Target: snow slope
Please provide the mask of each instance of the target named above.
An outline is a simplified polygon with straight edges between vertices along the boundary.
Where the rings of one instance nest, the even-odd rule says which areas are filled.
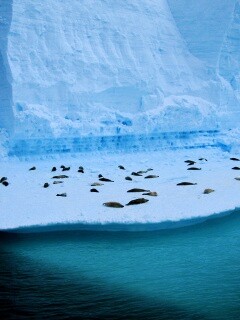
[[[1,41],[0,56],[0,127],[6,128],[10,132],[14,146],[24,139],[27,144],[30,138],[39,141],[46,139],[69,138],[92,135],[96,136],[136,134],[143,134],[155,132],[211,130],[236,127],[238,123],[239,95],[239,77],[236,70],[229,61],[233,61],[237,65],[239,50],[235,39],[238,13],[238,1],[216,0],[210,3],[206,1],[194,2],[163,0],[88,0],[67,2],[60,0],[43,1],[37,0],[5,0],[0,5],[0,37]],[[208,13],[200,16],[201,11]]]

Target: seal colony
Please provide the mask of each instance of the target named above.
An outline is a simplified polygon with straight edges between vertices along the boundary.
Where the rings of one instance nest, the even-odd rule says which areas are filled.
[[[159,178],[159,175],[152,174],[144,176],[145,173],[146,175],[149,171],[153,171],[155,169],[149,168],[149,169],[131,172],[131,176],[142,177],[145,179],[150,179]],[[156,191],[152,191],[148,189],[138,188],[133,188],[126,191],[128,193],[142,193],[142,195],[158,197],[158,193]],[[108,178],[105,178],[102,174],[98,174],[98,178],[100,182],[94,182],[90,185],[96,187],[104,186],[104,182],[113,182],[115,181]],[[150,200],[143,198],[138,198],[129,201],[125,206],[141,204],[148,202]],[[193,166],[198,162],[190,159],[183,161],[189,166],[187,170],[197,171],[202,169]],[[123,205],[116,201],[111,201],[103,203],[104,206],[114,208],[123,208]],[[64,181],[58,181],[63,179],[70,178],[66,175],[61,174],[52,177],[52,179],[60,179],[57,181],[53,181],[53,184],[60,184]],[[193,186],[198,184],[195,182],[183,181],[176,184],[178,186]],[[5,186],[9,186],[9,182],[7,181],[7,177],[3,177],[0,179],[0,183]],[[70,166],[60,165],[59,170],[64,171],[70,171],[71,167]],[[205,188],[202,194],[210,194],[216,190],[209,188]],[[61,197],[67,197],[67,192],[57,193],[56,196]],[[84,169],[83,166],[79,166],[76,172],[84,173]],[[99,193],[99,190],[95,188],[91,188],[89,192],[95,193]],[[43,183],[43,188],[48,188],[51,184],[48,182]],[[127,171],[125,167],[119,164],[118,169]],[[54,172],[58,170],[57,167],[54,165],[50,171]],[[231,156],[230,160],[235,161],[240,161],[238,158],[232,157]],[[29,169],[29,171],[35,171],[37,166],[34,166]],[[129,175],[124,179],[131,181],[133,180]],[[199,158],[199,161],[209,161],[205,158]],[[232,170],[240,170],[240,167],[233,167]],[[240,180],[240,177],[235,177],[235,180]]]
[[[66,221],[102,222],[137,221],[158,221],[182,218],[209,212],[219,212],[224,208],[228,209],[237,206],[240,195],[240,178],[232,168],[234,160],[239,158],[237,153],[232,155],[218,151],[213,156],[205,150],[183,150],[180,157],[173,152],[163,152],[131,154],[122,156],[116,155],[97,157],[85,155],[70,159],[36,161],[30,165],[23,162],[19,164],[24,170],[6,163],[1,166],[0,187],[0,198],[1,216],[0,227],[15,225],[26,225],[40,223],[48,223]],[[226,191],[230,196],[226,199]]]

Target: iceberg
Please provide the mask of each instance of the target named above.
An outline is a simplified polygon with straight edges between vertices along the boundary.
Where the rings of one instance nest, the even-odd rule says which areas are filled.
[[[173,132],[210,131],[230,129],[238,126],[239,106],[239,61],[240,49],[238,45],[240,38],[239,27],[239,1],[230,0],[207,2],[160,0],[106,0],[102,1],[90,0],[65,2],[58,0],[43,2],[39,0],[5,0],[0,5],[0,131],[7,130],[9,137],[9,154],[35,153],[39,150],[40,154],[55,152],[51,146],[60,139],[71,140],[70,145],[61,148],[65,150],[74,151],[74,142],[83,136],[99,149],[99,141],[105,142],[104,137],[140,136]]]
[[[185,225],[235,211],[240,207],[239,177],[236,173],[238,168],[229,158],[239,158],[240,56],[240,0],[230,0],[197,1],[193,0],[75,0],[70,1],[56,0],[5,0],[0,2],[0,139],[1,181],[1,217],[0,230],[20,230],[24,227],[62,225],[100,225],[104,228],[111,224],[146,225],[162,226]],[[129,202],[135,199],[127,190],[133,187],[148,190],[159,196],[139,195],[148,198],[140,206],[127,206]],[[67,165],[69,179],[54,184],[52,167],[60,174],[63,163]],[[132,172],[148,172],[149,168],[157,179],[147,179],[143,176],[134,176],[128,180]],[[115,210],[102,205],[107,202],[118,202],[125,206]],[[100,174],[115,182],[100,186],[98,178]],[[195,160],[198,170],[189,170],[185,162],[189,159]],[[99,192],[90,192],[91,185],[99,185]],[[210,194],[203,193],[206,189],[215,191]],[[124,166],[127,170],[119,170],[119,165]],[[62,193],[67,197],[56,197]]]

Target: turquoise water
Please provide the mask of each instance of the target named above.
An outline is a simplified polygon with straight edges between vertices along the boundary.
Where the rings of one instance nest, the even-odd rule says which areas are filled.
[[[173,230],[144,232],[63,231],[25,234],[1,234],[0,239],[1,243],[0,252],[1,312],[5,319],[24,319],[28,318],[41,319],[179,319],[240,319],[240,213],[235,213],[230,216],[217,219],[193,226]]]

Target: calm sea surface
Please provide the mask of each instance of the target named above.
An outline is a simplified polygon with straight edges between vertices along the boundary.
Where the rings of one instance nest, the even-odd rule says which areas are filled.
[[[64,231],[26,234],[0,234],[0,314],[3,319],[167,319],[218,319],[235,320],[240,319],[240,212],[230,216],[210,221],[194,226],[174,230],[145,232]]]

